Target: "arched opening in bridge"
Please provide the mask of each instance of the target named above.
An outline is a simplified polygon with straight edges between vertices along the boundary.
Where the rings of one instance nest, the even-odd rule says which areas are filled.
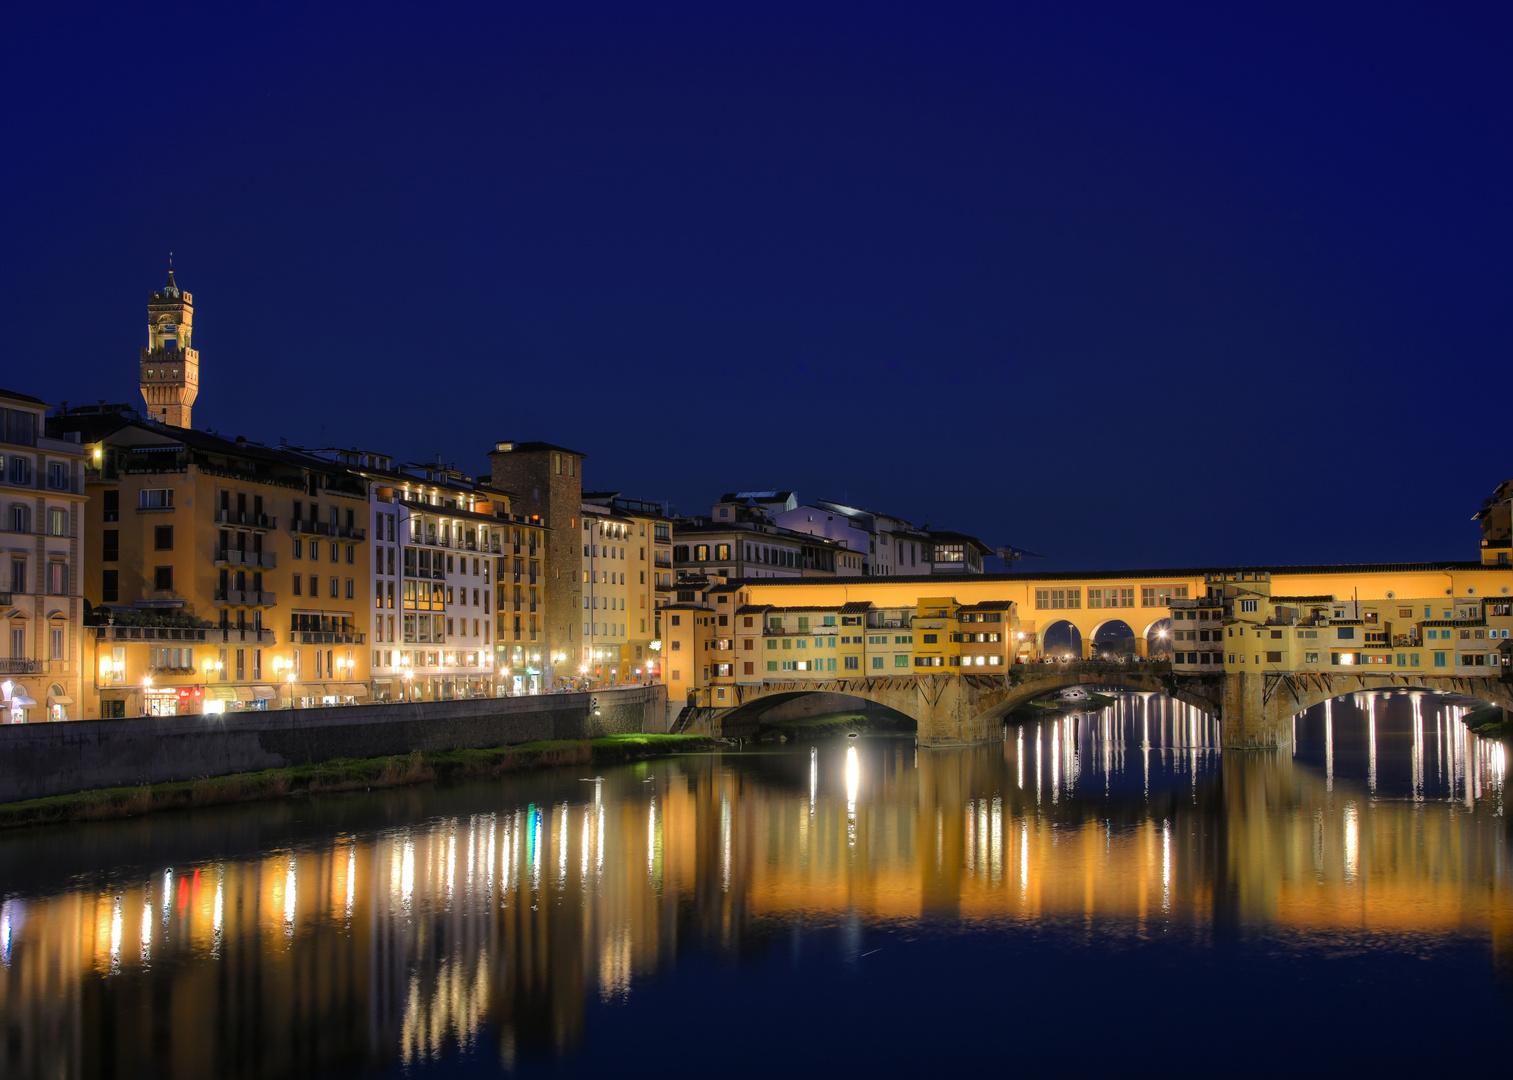
[[[1122,619],[1110,619],[1098,625],[1092,633],[1093,653],[1095,658],[1106,659],[1137,655],[1137,637],[1132,627]]]
[[[1174,651],[1172,620],[1168,618],[1160,618],[1147,625],[1144,635],[1148,658],[1171,661]]]
[[[1082,635],[1075,625],[1064,619],[1049,624],[1043,632],[1041,652],[1043,656],[1059,659],[1068,657],[1075,660],[1081,658],[1083,647]]]
[[[727,737],[776,739],[780,734],[792,739],[816,738],[844,734],[847,730],[915,732],[918,728],[918,719],[878,702],[859,696],[829,691],[796,690],[761,696],[731,710],[721,718],[721,733]]]

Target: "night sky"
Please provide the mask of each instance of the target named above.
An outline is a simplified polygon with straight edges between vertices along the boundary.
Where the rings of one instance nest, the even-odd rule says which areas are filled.
[[[1474,558],[1479,534],[1469,517],[1513,465],[1508,449],[1512,26],[1508,5],[1076,5],[822,4],[288,5],[26,5],[10,11],[4,41],[3,306],[9,336],[0,384],[52,400],[134,402],[147,293],[161,284],[171,249],[181,285],[194,293],[202,379],[195,424],[270,442],[354,446],[482,471],[496,438],[547,439],[588,453],[587,483],[701,512],[724,490],[775,487],[850,502],[1048,554],[1034,569]]]

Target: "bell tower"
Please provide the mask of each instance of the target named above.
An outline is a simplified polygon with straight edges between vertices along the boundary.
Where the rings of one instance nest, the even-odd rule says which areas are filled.
[[[170,426],[185,428],[191,427],[191,408],[198,394],[198,353],[192,346],[192,295],[178,288],[171,268],[163,289],[150,294],[148,309],[148,345],[141,350],[140,371],[140,389],[150,418]]]

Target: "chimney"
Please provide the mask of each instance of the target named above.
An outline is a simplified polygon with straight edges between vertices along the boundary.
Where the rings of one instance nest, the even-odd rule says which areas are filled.
[[[247,438],[243,435],[237,435],[235,438],[235,442],[238,447],[245,447],[247,444]]]

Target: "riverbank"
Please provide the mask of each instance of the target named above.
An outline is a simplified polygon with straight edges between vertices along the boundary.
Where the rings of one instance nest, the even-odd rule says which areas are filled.
[[[0,828],[129,817],[152,812],[286,797],[396,787],[427,782],[491,778],[522,770],[555,766],[613,763],[672,754],[716,749],[724,744],[705,736],[666,734],[617,734],[589,740],[546,740],[486,749],[465,749],[357,759],[337,759],[321,763],[240,773],[179,782],[102,789],[0,805]]]
[[[1504,712],[1500,706],[1484,703],[1468,711],[1462,720],[1467,728],[1480,737],[1507,740],[1513,740],[1513,722],[1508,721]]]
[[[1031,701],[1019,706],[1007,715],[1006,720],[1012,724],[1018,724],[1067,715],[1080,712],[1095,711],[1116,703],[1114,698],[1103,694],[1089,693],[1088,697],[1079,701],[1070,702],[1055,700]]]

